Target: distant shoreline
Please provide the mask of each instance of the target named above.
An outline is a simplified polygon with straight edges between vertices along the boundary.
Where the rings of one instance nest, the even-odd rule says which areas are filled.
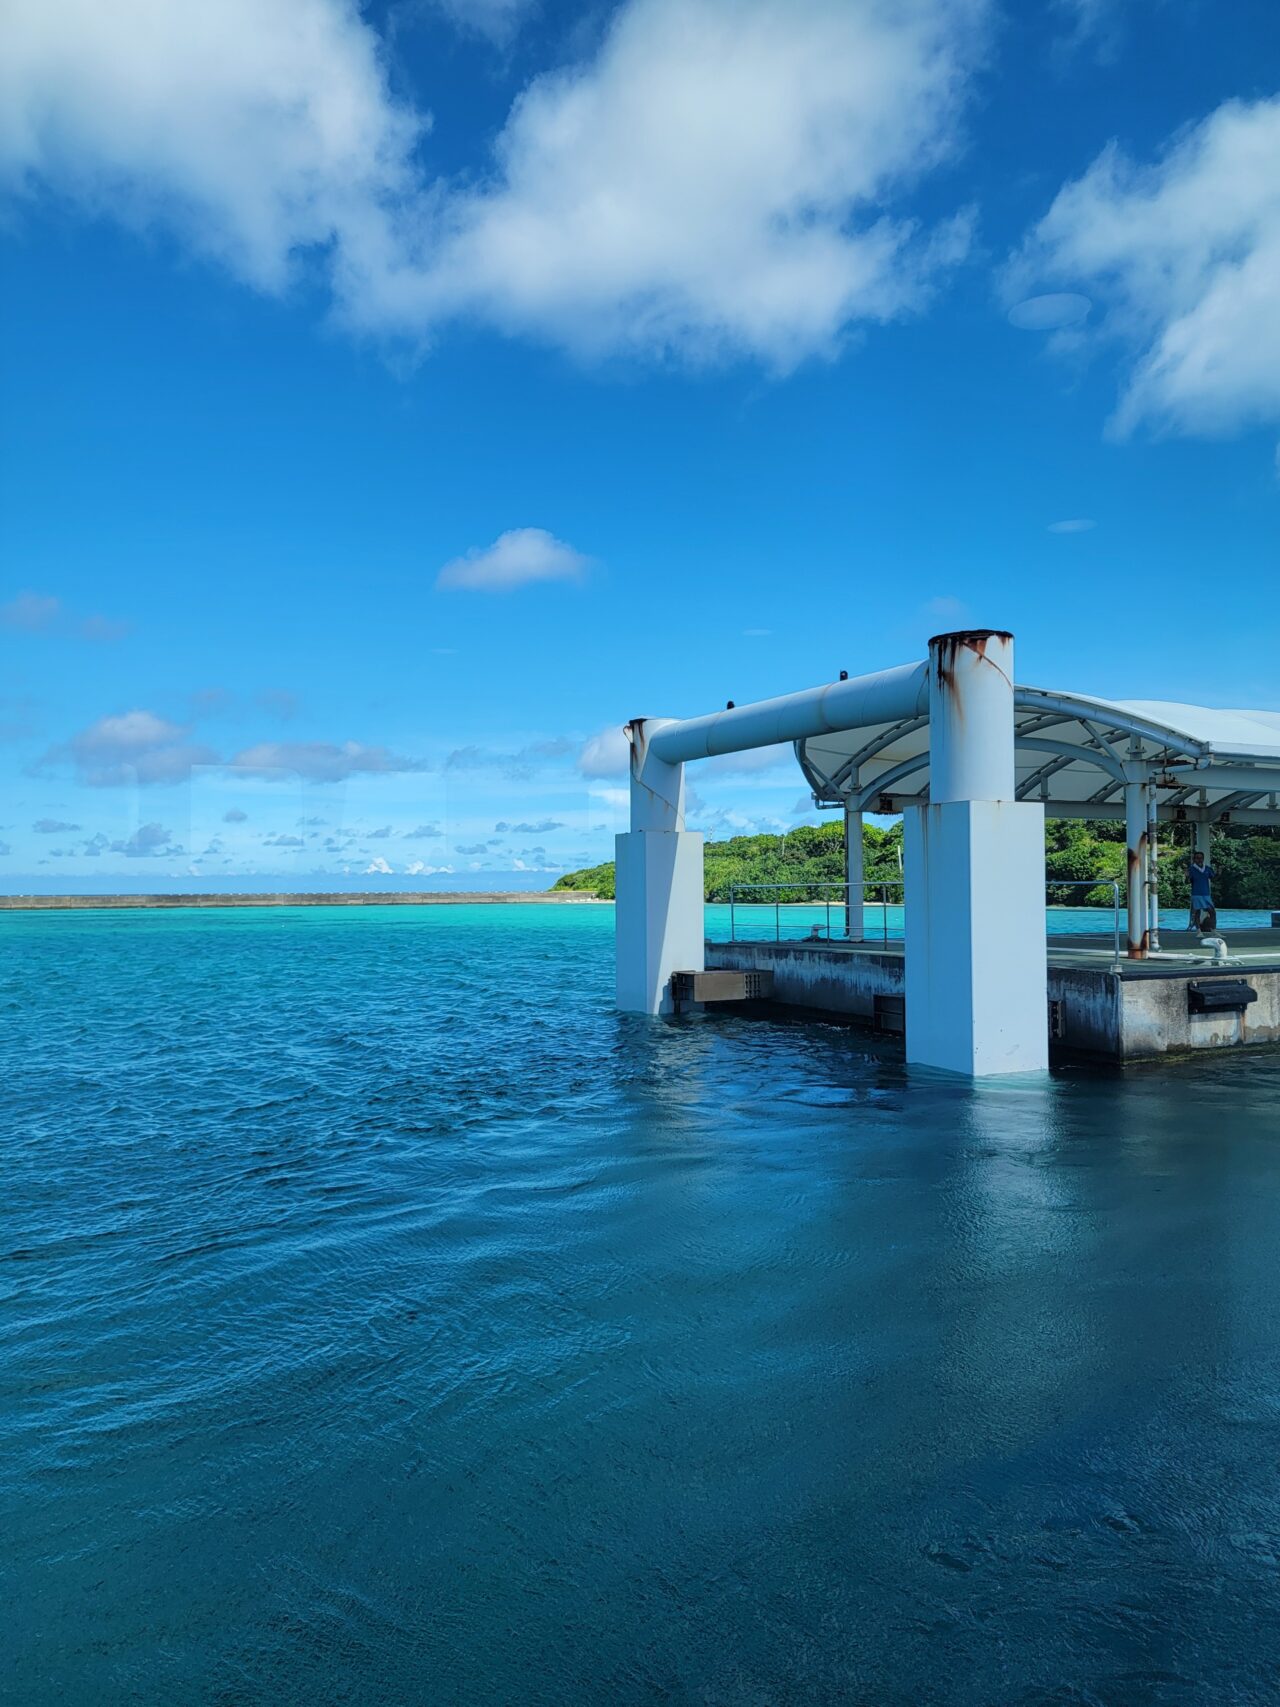
[[[388,893],[366,892],[239,893],[216,894],[84,895],[0,895],[0,910],[56,910],[314,906],[348,906],[502,904],[592,905],[603,904],[593,893],[578,891],[483,892],[447,892]]]

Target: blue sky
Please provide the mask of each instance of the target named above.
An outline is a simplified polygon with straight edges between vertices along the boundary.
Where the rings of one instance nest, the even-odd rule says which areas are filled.
[[[0,24],[3,457],[0,461],[0,888],[546,885],[559,870],[608,857],[624,812],[617,725],[633,714],[683,715],[917,657],[937,629],[980,622],[1015,630],[1021,680],[1109,694],[1276,708],[1280,505],[1280,32],[1272,5],[1073,0],[1000,8],[975,0],[627,0],[612,8],[520,0],[182,0],[13,0]],[[695,822],[715,834],[801,822],[804,786],[786,762],[697,772]]]

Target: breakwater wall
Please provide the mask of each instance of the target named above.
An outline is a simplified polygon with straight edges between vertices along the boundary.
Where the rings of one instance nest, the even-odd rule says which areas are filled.
[[[0,895],[0,910],[164,909],[196,907],[352,906],[493,904],[545,904],[556,905],[597,904],[595,895],[579,891],[540,892],[454,892],[360,893],[322,892],[276,893],[105,894],[101,895]]]

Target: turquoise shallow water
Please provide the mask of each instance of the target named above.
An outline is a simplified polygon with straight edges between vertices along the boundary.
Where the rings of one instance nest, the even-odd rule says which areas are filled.
[[[842,1028],[721,1018],[649,1023],[612,1013],[611,909],[464,908],[14,915],[1,917],[0,1554],[5,1609],[0,1698],[21,1703],[875,1703],[1274,1703],[1280,1656],[1280,1058],[1265,1053],[1147,1071],[973,1087],[908,1076],[892,1053]]]

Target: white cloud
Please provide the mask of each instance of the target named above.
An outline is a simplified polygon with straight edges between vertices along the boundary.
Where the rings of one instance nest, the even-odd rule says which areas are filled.
[[[573,751],[573,743],[565,738],[556,737],[532,742],[514,752],[492,749],[473,744],[453,750],[446,756],[442,768],[445,772],[468,772],[499,769],[512,779],[527,780],[549,764],[553,765]]]
[[[123,620],[108,617],[100,613],[93,613],[81,619],[77,631],[82,639],[109,644],[123,639],[131,631],[131,624]]]
[[[97,613],[75,618],[57,597],[24,590],[0,607],[0,627],[21,631],[33,632],[56,629],[64,633],[73,633],[84,639],[102,642],[113,642],[123,638],[130,631],[128,623]],[[0,115],[0,136],[4,118]]]
[[[578,767],[580,774],[588,778],[604,778],[629,775],[630,747],[621,726],[609,726],[588,740],[579,754]],[[786,743],[714,757],[698,767],[702,775],[761,773],[794,763],[793,749]]]
[[[379,856],[375,858],[365,867],[364,874],[369,875],[377,874],[388,875],[393,874],[393,869],[384,857]]]
[[[1055,534],[1064,535],[1078,534],[1092,530],[1096,525],[1094,520],[1086,518],[1076,518],[1054,522],[1048,525],[1047,531]]]
[[[794,749],[789,743],[782,743],[713,757],[698,768],[704,775],[729,774],[750,774],[764,772],[784,767],[790,770],[795,764]]]
[[[628,788],[601,786],[595,786],[588,790],[589,797],[619,811],[626,810],[630,804],[630,793]]]
[[[0,626],[23,631],[36,631],[50,627],[58,619],[60,612],[60,601],[55,597],[24,590],[0,608]]]
[[[746,834],[782,834],[791,827],[788,822],[773,816],[750,817],[735,809],[721,808],[698,814],[696,825],[690,825],[710,834],[729,837]]]
[[[958,260],[968,245],[968,219],[959,216],[927,237],[893,211],[905,186],[956,153],[968,73],[977,57],[982,0],[790,0],[631,0],[618,11],[594,61],[536,79],[520,97],[496,146],[497,172],[486,186],[448,201],[440,244],[427,270],[396,280],[385,310],[412,320],[452,312],[478,313],[504,329],[532,331],[580,350],[671,352],[699,359],[746,351],[784,368],[810,354],[831,351],[849,323],[890,319],[919,306],[936,271]]]
[[[183,850],[173,842],[171,832],[156,822],[142,824],[128,840],[118,840],[111,843],[111,850],[127,857],[161,857],[173,854],[181,854]]]
[[[71,760],[80,781],[91,786],[153,785],[185,781],[195,766],[217,763],[217,756],[211,749],[188,742],[189,728],[171,723],[148,710],[136,709],[125,713],[104,717],[45,754],[40,766]]]
[[[1110,59],[1114,53],[1120,32],[1120,15],[1124,9],[1123,0],[1054,0],[1054,9],[1062,15],[1068,27],[1063,45],[1069,50],[1091,45],[1101,59]]]
[[[358,774],[390,774],[425,770],[425,764],[396,754],[383,747],[350,741],[340,745],[322,742],[260,742],[227,760],[210,748],[189,742],[189,726],[174,724],[148,710],[139,709],[103,718],[46,753],[35,768],[39,771],[52,764],[71,762],[80,781],[91,786],[151,785],[186,781],[195,766],[230,766],[253,776],[297,775],[314,782],[340,782]],[[226,822],[244,822],[245,814],[234,806],[223,815]]]
[[[922,613],[932,622],[940,622],[955,625],[968,622],[970,608],[961,600],[953,595],[938,595],[926,601],[922,607]]]
[[[299,706],[298,696],[288,690],[276,689],[266,689],[256,695],[256,705],[282,721],[290,721],[296,716]]]
[[[613,725],[604,729],[589,739],[582,748],[578,760],[578,769],[582,775],[589,778],[628,775],[630,765],[630,745],[621,726]]]
[[[437,587],[489,592],[506,591],[536,582],[580,579],[591,561],[545,530],[538,528],[519,528],[504,533],[487,549],[474,549],[446,564],[439,572],[436,582]]]
[[[452,874],[454,870],[453,865],[429,865],[420,860],[409,863],[405,868],[405,874],[414,876],[425,875]]]
[[[423,763],[390,752],[387,748],[349,741],[340,745],[326,742],[261,742],[241,751],[229,763],[241,772],[268,777],[286,772],[317,783],[340,782],[359,774],[388,774],[419,771],[426,768]]]
[[[392,211],[416,190],[409,160],[423,124],[388,93],[378,39],[347,0],[183,0],[111,0],[6,0],[0,42],[0,170],[21,186],[46,185],[139,227],[161,222],[259,288],[277,292],[287,284],[294,252],[332,243],[332,272],[340,296],[355,294],[369,274],[386,266],[395,245]]]
[[[457,317],[591,351],[625,350],[698,359],[749,353],[778,367],[836,349],[849,326],[888,320],[920,307],[937,275],[966,252],[970,220],[961,212],[925,232],[908,215],[903,200],[916,181],[957,154],[968,87],[982,55],[988,0],[625,0],[610,20],[594,58],[534,79],[516,99],[488,164],[473,161],[458,182],[433,181],[419,159],[429,120],[390,93],[379,35],[349,0],[10,0],[0,14],[0,175],[24,192],[50,191],[139,228],[162,226],[257,289],[282,292],[304,253],[326,271],[339,316],[354,327],[420,339]],[[471,0],[468,16],[495,23],[510,6]]]
[[[1155,165],[1136,165],[1112,142],[1079,179],[1063,188],[1009,270],[1008,287],[1017,294],[1031,278],[1087,285],[1108,304],[1107,330],[1125,339],[1134,355],[1114,422],[1120,432],[1143,422],[1185,434],[1213,434],[1280,419],[1280,155],[1280,96],[1251,103],[1230,100],[1176,139]]]

